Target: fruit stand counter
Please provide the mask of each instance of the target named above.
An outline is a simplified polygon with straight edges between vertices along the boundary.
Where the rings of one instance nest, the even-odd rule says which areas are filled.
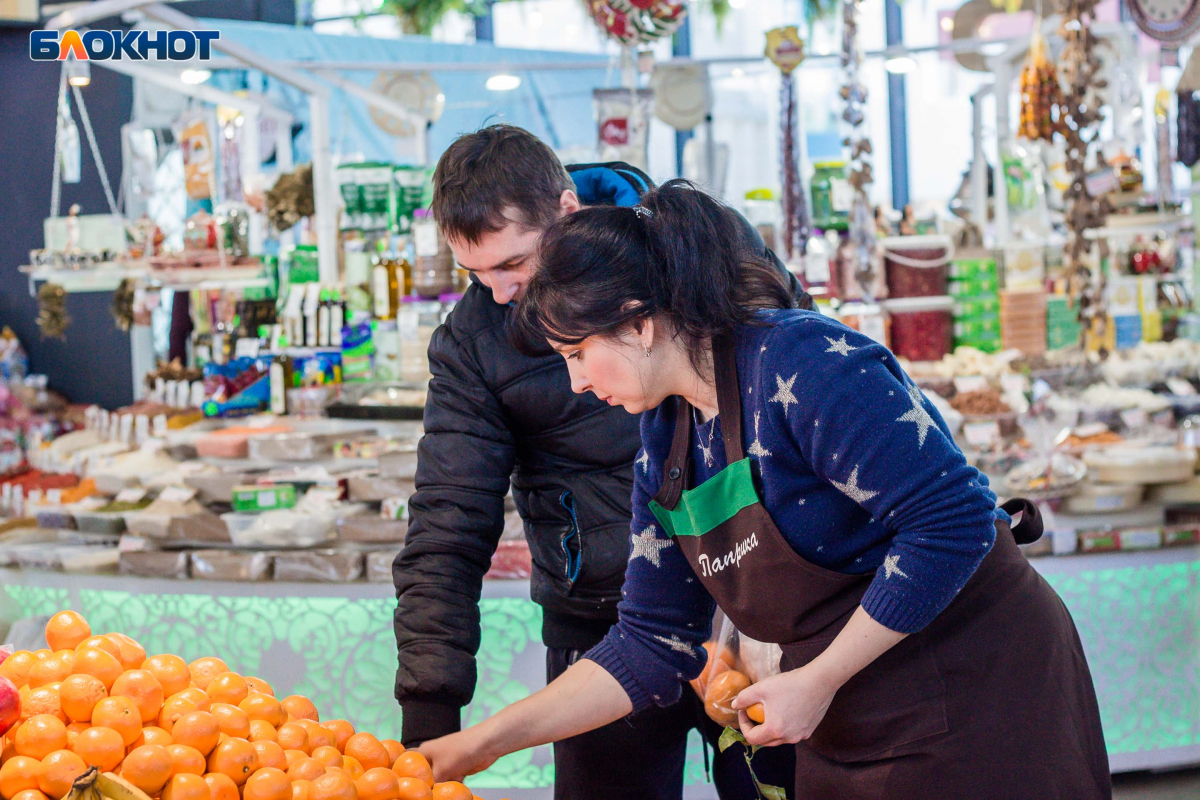
[[[383,738],[400,736],[400,714],[393,698],[395,645],[391,619],[396,604],[388,584],[238,583],[166,580],[0,570],[0,625],[70,607],[84,614],[97,632],[121,631],[140,641],[150,653],[175,652],[188,660],[218,652],[236,672],[269,679],[279,695],[304,694],[329,718],[343,717]],[[1079,628],[1095,678],[1112,766],[1117,771],[1200,763],[1200,546],[1148,552],[1034,559],[1033,563],[1064,598]],[[541,686],[544,680],[544,650],[540,643],[541,612],[529,599],[526,581],[486,581],[481,604],[483,625],[478,691],[464,721],[474,723]],[[553,775],[549,747],[508,756],[470,784],[486,797],[549,798]],[[688,765],[688,798],[711,798],[697,747]]]

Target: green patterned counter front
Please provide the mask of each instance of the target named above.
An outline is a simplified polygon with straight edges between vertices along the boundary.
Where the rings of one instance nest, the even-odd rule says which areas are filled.
[[[326,718],[345,718],[381,737],[400,738],[400,712],[393,698],[396,651],[391,619],[396,604],[388,585],[248,584],[29,573],[1,570],[0,623],[73,607],[87,617],[97,632],[121,631],[139,640],[151,654],[170,651],[190,660],[210,654],[221,657],[241,674],[256,675],[272,683],[278,696],[296,693],[310,697]],[[1107,742],[1114,771],[1200,762],[1200,547],[1147,553],[1086,556],[1036,560],[1035,565],[1062,596],[1079,626],[1097,687]],[[538,688],[544,683],[544,650],[540,642],[540,609],[529,600],[527,582],[504,581],[486,583],[481,604],[483,627],[478,689],[463,721],[471,725]],[[535,790],[553,785],[553,768],[548,747],[510,755],[471,782],[479,789]],[[688,784],[704,782],[703,762],[695,746],[688,766]]]

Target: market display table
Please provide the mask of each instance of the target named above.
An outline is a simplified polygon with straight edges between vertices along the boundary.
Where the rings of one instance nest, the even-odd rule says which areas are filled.
[[[120,630],[138,639],[151,653],[173,652],[188,660],[218,653],[238,672],[270,680],[279,696],[296,693],[310,697],[328,718],[345,718],[382,736],[400,737],[400,713],[392,697],[397,652],[391,623],[395,600],[388,584],[232,583],[194,580],[184,581],[0,570],[0,625],[66,608],[78,609],[98,631]],[[1032,562],[1063,597],[1078,625],[1095,680],[1113,771],[1122,771],[1200,763],[1200,546],[1145,552],[1038,558]],[[540,642],[541,611],[528,598],[528,581],[486,581],[481,602],[483,629],[478,688],[463,722],[473,724],[544,685],[544,650]],[[549,798],[553,772],[549,747],[510,755],[470,782],[488,797]],[[713,798],[712,787],[704,785],[703,759],[695,745],[688,767],[688,798]]]

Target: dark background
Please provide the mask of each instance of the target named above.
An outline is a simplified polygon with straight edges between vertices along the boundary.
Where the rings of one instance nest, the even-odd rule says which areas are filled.
[[[0,327],[9,326],[17,333],[30,358],[32,372],[48,374],[51,387],[78,403],[96,403],[112,409],[133,400],[129,335],[117,329],[110,313],[111,293],[86,293],[68,296],[67,309],[71,321],[64,340],[44,339],[36,324],[37,302],[29,293],[29,283],[18,267],[29,262],[29,251],[43,247],[42,223],[50,211],[55,129],[55,116],[60,64],[29,59],[29,33],[32,27],[0,26]],[[91,85],[82,89],[101,154],[116,195],[121,173],[120,127],[131,119],[132,80],[93,63]],[[296,24],[294,0],[195,0],[172,5],[191,16]],[[82,182],[63,185],[61,213],[77,202],[84,214],[107,213],[107,202],[77,113],[82,148]],[[127,26],[115,19],[91,25],[109,30]]]

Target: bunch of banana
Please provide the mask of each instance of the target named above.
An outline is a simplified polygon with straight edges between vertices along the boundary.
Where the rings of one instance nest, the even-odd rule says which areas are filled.
[[[147,794],[121,777],[111,772],[101,773],[95,766],[76,779],[71,790],[64,800],[152,800]]]

